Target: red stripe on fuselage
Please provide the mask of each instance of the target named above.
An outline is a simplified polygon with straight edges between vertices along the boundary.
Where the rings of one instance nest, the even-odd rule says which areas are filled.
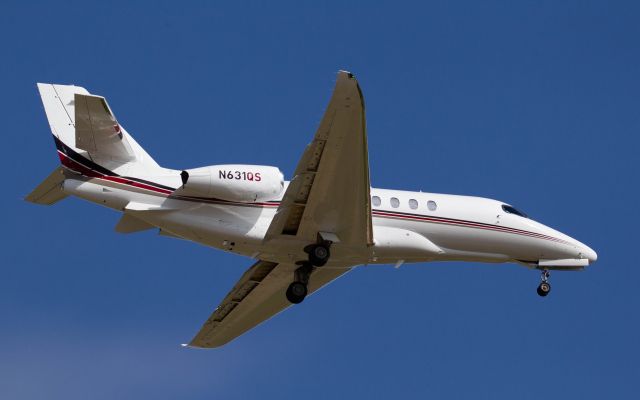
[[[153,186],[121,177],[117,176],[112,176],[103,174],[88,167],[69,157],[61,151],[58,151],[59,158],[64,166],[87,177],[104,180],[143,189],[167,196],[171,195],[174,191]],[[234,202],[218,199],[175,195],[170,198],[181,200],[196,202],[201,202],[215,204],[245,206],[274,207],[279,206],[279,203],[270,202],[262,203],[248,203]]]
[[[103,176],[99,178],[106,180],[123,184],[152,191],[159,192],[157,193],[167,194],[167,195],[172,193],[172,191],[164,189],[159,188],[145,184],[137,182],[127,179],[119,177],[109,176]]]
[[[561,239],[546,235],[514,228],[463,220],[417,215],[410,215],[398,213],[374,210],[371,214],[378,217],[385,218],[402,219],[441,224],[460,226],[479,229],[490,230],[532,237],[562,243],[569,244],[569,243]]]
[[[569,243],[561,239],[546,235],[514,228],[471,221],[454,219],[442,217],[437,217],[415,214],[400,213],[390,211],[372,210],[372,216],[376,217],[408,220],[465,227],[470,228],[489,230],[520,235],[567,244]],[[100,173],[72,159],[59,150],[58,153],[61,163],[66,167],[81,174],[91,178],[101,179],[125,185],[147,190],[169,197],[173,192],[170,190],[160,188],[117,176],[111,176]],[[207,203],[212,204],[248,207],[268,207],[270,208],[279,207],[280,203],[276,202],[244,203],[227,201],[218,199],[204,198],[178,195],[170,197],[178,200]]]

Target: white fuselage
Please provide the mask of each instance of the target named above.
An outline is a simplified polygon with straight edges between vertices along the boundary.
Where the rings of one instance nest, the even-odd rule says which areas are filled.
[[[528,218],[506,212],[502,208],[504,203],[486,198],[371,188],[374,245],[366,248],[350,248],[337,243],[332,244],[332,256],[328,265],[393,264],[442,260],[458,260],[488,262],[517,262],[536,267],[539,260],[585,259],[593,262],[597,257],[593,250],[573,238]],[[309,243],[300,243],[293,238],[276,242],[264,241],[265,234],[276,212],[280,199],[266,202],[244,203],[196,198],[172,198],[171,191],[158,188],[152,181],[178,188],[178,172],[169,170],[163,176],[147,177],[148,185],[123,179],[79,177],[65,180],[63,188],[66,193],[124,212],[160,229],[161,234],[177,237],[238,254],[275,262],[293,262],[307,258],[302,248]]]
[[[334,90],[324,115],[311,142],[305,148],[288,183],[278,167],[246,164],[221,164],[181,170],[163,168],[131,137],[118,121],[104,98],[93,94],[80,87],[42,83],[38,86],[61,164],[25,198],[37,204],[53,204],[71,195],[117,210],[124,214],[115,227],[118,232],[129,233],[158,228],[162,235],[184,239],[255,259],[188,345],[203,348],[219,347],[291,305],[300,303],[308,296],[358,265],[415,263],[433,261],[513,262],[542,270],[538,294],[545,297],[550,291],[549,270],[553,269],[580,270],[597,260],[597,254],[583,243],[535,221],[508,204],[485,198],[371,188],[364,102],[361,89],[353,74],[339,70]]]

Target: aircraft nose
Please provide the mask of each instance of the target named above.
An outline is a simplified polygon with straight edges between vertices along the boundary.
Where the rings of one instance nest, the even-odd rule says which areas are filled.
[[[596,252],[594,250],[587,246],[585,246],[582,251],[584,257],[588,259],[590,265],[596,262],[598,257]]]

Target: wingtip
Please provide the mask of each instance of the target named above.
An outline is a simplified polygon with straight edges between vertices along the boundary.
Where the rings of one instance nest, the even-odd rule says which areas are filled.
[[[220,347],[218,346],[214,346],[208,347],[210,346],[193,345],[190,343],[184,343],[180,345],[183,348],[193,349],[204,350],[213,349],[211,348]]]
[[[354,74],[348,71],[344,70],[339,70],[338,73],[340,75],[346,75],[349,79],[353,79],[355,78]]]

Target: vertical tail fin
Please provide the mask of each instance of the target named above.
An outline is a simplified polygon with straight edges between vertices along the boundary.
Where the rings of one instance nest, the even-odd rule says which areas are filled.
[[[68,85],[58,85],[39,83],[37,84],[47,117],[51,130],[54,136],[63,143],[71,147],[75,147],[75,114],[74,97],[76,93],[81,94],[89,94],[85,88]]]
[[[115,168],[120,165],[134,163],[144,167],[155,168],[160,167],[126,131],[118,122],[106,101],[104,97],[92,95],[84,88],[75,86],[38,83],[38,87],[50,126],[58,147],[68,148],[82,155],[89,155],[91,159],[111,168]]]

